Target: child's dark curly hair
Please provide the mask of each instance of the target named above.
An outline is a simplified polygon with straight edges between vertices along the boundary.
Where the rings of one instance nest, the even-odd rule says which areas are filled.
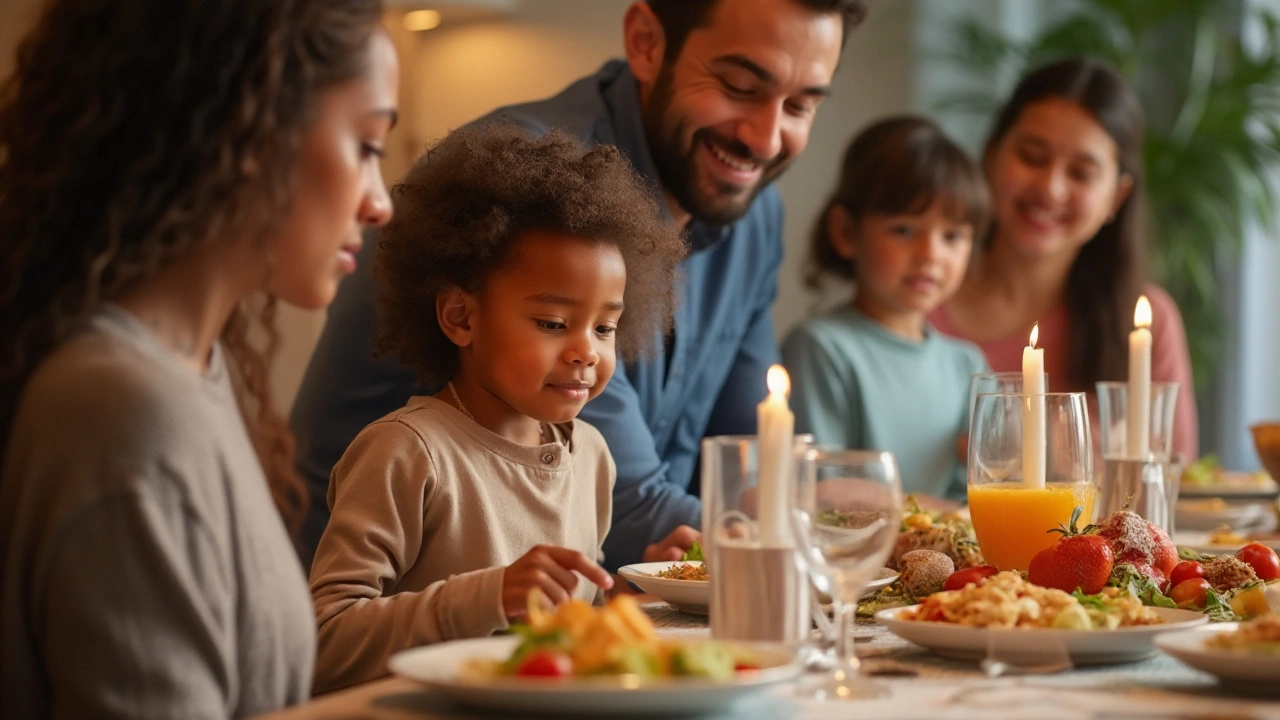
[[[480,291],[488,277],[506,262],[516,241],[528,232],[553,232],[610,243],[618,248],[626,264],[625,310],[618,325],[618,350],[624,360],[652,351],[670,325],[675,301],[675,270],[688,249],[680,231],[661,214],[653,193],[617,148],[599,144],[584,150],[574,138],[558,130],[535,137],[507,121],[481,127],[467,127],[452,132],[418,161],[394,192],[395,218],[382,232],[375,267],[379,321],[375,353],[395,356],[403,365],[413,368],[424,383],[440,386],[457,372],[458,350],[439,327],[436,315],[436,296],[453,286],[474,294]]]

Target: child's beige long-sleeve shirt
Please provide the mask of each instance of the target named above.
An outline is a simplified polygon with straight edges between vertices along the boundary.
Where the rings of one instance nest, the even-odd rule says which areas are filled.
[[[327,497],[333,514],[318,547],[310,576],[319,632],[315,692],[325,692],[386,675],[386,660],[397,651],[424,644],[485,635],[508,626],[501,602],[502,570],[537,544],[564,546],[596,558],[610,525],[614,465],[602,435],[581,420],[555,426],[557,442],[536,446],[517,445],[485,429],[447,403],[428,397],[413,397],[407,405],[364,428],[333,470]],[[591,602],[598,588],[583,579],[574,595]]]

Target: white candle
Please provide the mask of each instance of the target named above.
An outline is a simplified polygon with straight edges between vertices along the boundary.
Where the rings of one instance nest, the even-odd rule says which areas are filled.
[[[757,406],[758,422],[758,497],[757,510],[758,534],[762,545],[769,547],[783,547],[792,545],[786,523],[789,501],[788,495],[794,463],[792,452],[794,437],[794,415],[788,408],[789,378],[783,366],[773,365],[767,373],[768,397]]]
[[[1150,423],[1151,361],[1152,334],[1149,328],[1152,322],[1152,311],[1148,299],[1143,295],[1138,299],[1134,316],[1135,329],[1129,334],[1128,399],[1126,427],[1127,435],[1126,455],[1131,459],[1145,460],[1149,454]]]
[[[1033,326],[1028,346],[1024,350],[1022,363],[1023,381],[1022,434],[1022,462],[1023,484],[1027,487],[1044,487],[1046,471],[1045,451],[1046,447],[1046,421],[1044,391],[1044,350],[1035,347],[1038,337],[1038,323]]]

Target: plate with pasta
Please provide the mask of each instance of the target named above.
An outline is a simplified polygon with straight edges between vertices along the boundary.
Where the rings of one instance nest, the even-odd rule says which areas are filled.
[[[1072,594],[1031,584],[1014,572],[1003,572],[960,590],[936,592],[917,605],[882,610],[874,618],[896,635],[946,657],[977,660],[987,657],[995,645],[1024,654],[1035,652],[1064,654],[1076,665],[1123,663],[1140,660],[1158,652],[1153,639],[1163,633],[1191,628],[1208,622],[1205,615],[1194,611],[1143,606],[1138,600],[1118,592],[1093,595]]]

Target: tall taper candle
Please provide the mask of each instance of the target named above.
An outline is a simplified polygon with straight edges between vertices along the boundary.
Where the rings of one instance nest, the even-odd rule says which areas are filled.
[[[1134,320],[1135,328],[1129,335],[1128,398],[1126,427],[1127,433],[1126,455],[1131,459],[1146,459],[1149,454],[1150,426],[1151,360],[1152,335],[1149,328],[1152,322],[1152,310],[1148,300],[1144,295],[1139,297],[1135,309]]]
[[[785,547],[793,544],[786,524],[794,464],[792,453],[794,438],[794,415],[789,408],[786,398],[790,388],[789,377],[781,365],[773,365],[767,373],[768,396],[757,406],[758,422],[758,493],[757,516],[759,540],[765,547]]]
[[[1022,363],[1023,381],[1022,435],[1022,462],[1023,484],[1027,487],[1044,487],[1046,479],[1046,422],[1044,394],[1044,350],[1035,347],[1038,337],[1038,323],[1033,326],[1028,346],[1024,350]]]

